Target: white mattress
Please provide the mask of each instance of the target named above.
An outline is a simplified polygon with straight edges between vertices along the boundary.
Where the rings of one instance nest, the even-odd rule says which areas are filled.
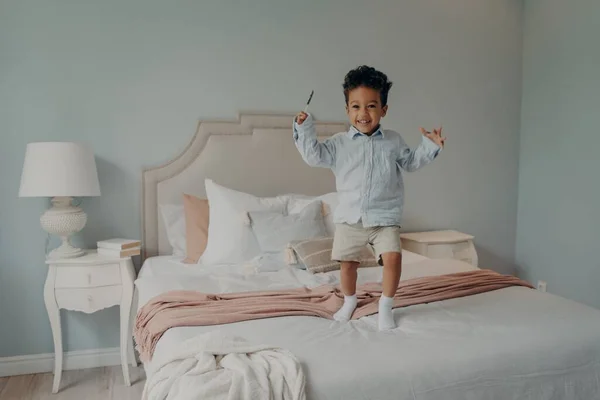
[[[168,352],[179,342],[195,335],[213,330],[241,336],[254,343],[275,345],[289,349],[299,358],[307,376],[307,399],[412,399],[428,400],[507,399],[600,399],[600,311],[550,294],[520,287],[513,287],[482,294],[393,310],[398,328],[388,333],[377,332],[375,315],[345,324],[314,317],[288,317],[257,320],[217,326],[173,328],[166,332],[156,346],[156,353]],[[286,267],[269,260],[241,266],[186,266],[173,257],[156,257],[146,260],[136,282],[140,307],[153,296],[172,289],[191,289],[209,292],[223,292],[317,285],[337,281],[339,273],[312,275],[304,271]],[[470,265],[455,260],[432,260],[405,252],[402,279],[470,270]],[[359,282],[381,281],[381,268],[359,269]],[[152,374],[152,362],[144,366],[148,374]]]

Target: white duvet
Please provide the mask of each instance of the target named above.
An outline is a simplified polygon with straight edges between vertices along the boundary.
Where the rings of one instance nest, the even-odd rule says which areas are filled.
[[[173,352],[181,342],[208,332],[216,332],[220,335],[241,337],[251,344],[286,349],[299,360],[306,378],[306,395],[309,400],[357,399],[463,400],[498,399],[600,399],[600,311],[553,295],[521,287],[513,287],[482,294],[393,310],[398,328],[390,332],[378,332],[376,314],[346,324],[315,317],[287,317],[256,320],[218,326],[173,328],[166,332],[157,345],[153,360],[145,365],[149,381],[160,371],[157,360]],[[136,282],[140,307],[151,298],[168,290],[189,289],[210,292],[228,292],[309,286],[338,282],[339,273],[311,275],[305,271],[281,266],[276,260],[263,260],[239,266],[186,266],[169,257],[156,257],[147,260]],[[402,279],[470,270],[471,265],[451,260],[430,260],[407,252],[404,258]],[[381,268],[359,269],[359,283],[381,280]]]
[[[256,400],[267,399],[290,400],[305,400],[305,378],[300,364],[294,355],[285,349],[261,345],[254,345],[239,337],[222,335],[217,330],[189,338],[167,353],[158,354],[154,362],[157,367],[156,372],[148,378],[143,395],[143,400]]]

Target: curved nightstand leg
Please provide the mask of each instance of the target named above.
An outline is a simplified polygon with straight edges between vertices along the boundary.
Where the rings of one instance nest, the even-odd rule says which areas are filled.
[[[55,267],[50,266],[44,289],[44,299],[52,331],[53,337],[55,355],[54,376],[52,391],[52,393],[56,393],[59,391],[62,372],[63,355],[62,340],[62,334],[60,316],[60,311],[55,297],[54,288],[54,283],[56,272]]]
[[[129,356],[132,367],[137,367],[138,363],[135,354],[135,344],[133,335],[133,331],[135,326],[136,314],[137,306],[138,302],[137,301],[137,291],[134,284],[131,311],[130,310],[129,333]]]
[[[125,385],[130,386],[131,384],[129,369],[129,364],[128,355],[130,354],[131,336],[130,326],[131,320],[130,316],[133,296],[134,276],[133,278],[134,271],[131,259],[121,262],[122,294],[122,299],[120,307],[120,345],[121,361]]]
[[[123,295],[123,301],[120,307],[120,347],[121,363],[123,372],[124,380],[125,385],[129,386],[131,385],[129,371],[128,353],[129,343],[130,345],[128,324],[129,320],[129,308],[128,303],[126,299],[126,289],[127,288],[123,287],[124,292]]]
[[[125,385],[129,386],[131,385],[129,371],[129,367],[128,356],[129,350],[128,350],[130,342],[129,337],[129,331],[128,327],[129,317],[129,309],[124,298],[122,303],[120,307],[120,325],[121,329],[120,336],[120,347],[121,363],[123,372],[124,380]]]
[[[137,360],[135,355],[133,338],[131,335],[131,330],[128,335],[129,340],[128,347],[128,352],[129,360],[131,364],[131,366],[136,367],[138,366]]]

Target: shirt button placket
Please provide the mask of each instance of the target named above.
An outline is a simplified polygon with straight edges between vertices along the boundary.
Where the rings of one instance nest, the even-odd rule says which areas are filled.
[[[366,186],[364,198],[363,202],[364,206],[363,213],[363,224],[367,223],[368,221],[367,211],[370,198],[372,179],[373,161],[372,157],[373,151],[373,145],[372,136],[368,136],[365,154],[367,168],[366,175]]]
[[[362,219],[364,215],[365,205],[365,200],[367,188],[367,168],[365,168],[363,176],[361,199],[360,203],[361,205],[360,212],[360,216]],[[364,140],[360,140],[362,141],[362,146],[361,146],[363,151],[362,154],[363,161],[366,162],[366,143]],[[362,164],[365,165],[365,163]]]

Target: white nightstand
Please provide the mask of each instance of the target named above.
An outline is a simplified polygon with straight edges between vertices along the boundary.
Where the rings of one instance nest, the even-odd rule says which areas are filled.
[[[55,354],[54,378],[52,392],[57,393],[60,386],[63,358],[61,318],[59,310],[63,309],[91,313],[116,305],[120,305],[120,351],[125,385],[131,386],[128,364],[128,357],[132,365],[136,366],[130,322],[131,307],[133,297],[135,272],[131,257],[121,258],[98,255],[96,250],[88,250],[85,255],[77,258],[54,260],[50,259],[45,262],[50,265],[44,289],[44,297],[53,335]]]
[[[474,237],[470,235],[451,230],[446,230],[442,231],[434,231],[406,233],[401,234],[402,245],[404,249],[434,259],[448,258],[461,260],[478,267],[478,258],[473,241]]]

